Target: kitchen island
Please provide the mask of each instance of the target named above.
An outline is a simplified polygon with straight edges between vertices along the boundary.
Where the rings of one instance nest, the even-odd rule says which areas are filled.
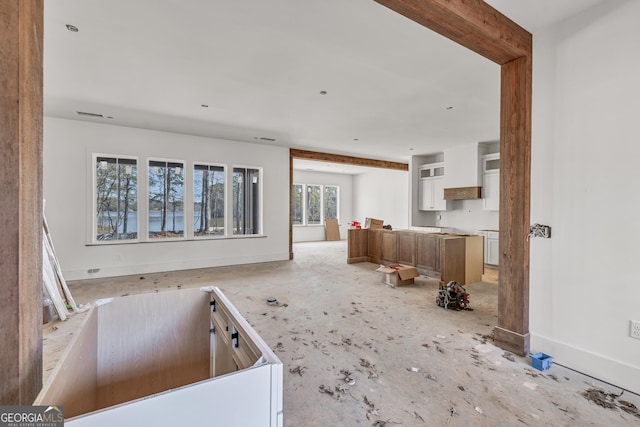
[[[434,233],[409,230],[362,229],[349,229],[348,234],[348,246],[347,263],[370,262],[378,264],[402,264],[416,267],[421,274],[438,279],[444,282],[455,281],[463,285],[481,281],[484,268],[484,244],[482,236],[448,233]]]

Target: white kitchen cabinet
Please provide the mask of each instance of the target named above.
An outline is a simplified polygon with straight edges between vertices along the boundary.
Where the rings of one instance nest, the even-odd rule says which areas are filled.
[[[499,265],[499,233],[494,231],[488,231],[485,246],[485,263],[492,265]]]
[[[430,178],[428,179],[421,179],[419,182],[419,210],[428,211],[446,211],[448,206],[447,202],[444,198],[444,182],[443,178]]]
[[[489,211],[498,211],[500,204],[500,160],[499,153],[493,153],[482,157],[483,169],[483,187],[482,191],[483,201],[483,209]]]
[[[498,266],[499,264],[499,232],[492,230],[481,230],[476,233],[484,237],[484,263],[486,264]]]
[[[424,211],[444,211],[448,209],[448,204],[444,197],[444,165],[440,163],[421,165],[419,171],[418,200],[418,209]]]

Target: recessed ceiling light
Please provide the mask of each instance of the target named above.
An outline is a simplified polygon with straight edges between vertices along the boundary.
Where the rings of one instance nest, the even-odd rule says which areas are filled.
[[[326,95],[327,93],[328,92],[323,90],[321,91],[320,92],[321,95]]]
[[[77,32],[80,30],[75,26],[70,24],[66,24],[66,28],[70,31],[73,32]]]
[[[357,138],[352,139],[355,141],[356,141],[360,140]]]
[[[108,116],[105,118],[110,119],[114,119],[114,117],[112,116]]]
[[[447,109],[445,110],[451,110],[455,107],[451,106],[449,106],[445,108]]]
[[[409,148],[409,151],[413,151],[415,149],[413,148]]]
[[[206,108],[208,108],[210,106],[206,104],[201,104],[201,107]]]

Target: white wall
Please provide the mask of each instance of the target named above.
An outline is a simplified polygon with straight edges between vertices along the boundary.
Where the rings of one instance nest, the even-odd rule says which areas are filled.
[[[640,182],[638,131],[637,123],[640,116],[640,57],[637,53],[640,34],[637,18],[640,14],[640,1],[630,0],[607,2],[567,21],[534,34],[532,169],[531,221],[553,226],[551,239],[535,239],[531,240],[530,313],[531,349],[552,355],[556,362],[640,393],[640,340],[629,338],[629,320],[640,320],[637,242],[640,238],[640,223],[637,213],[640,202],[640,193],[637,187]]]
[[[288,259],[289,187],[289,154],[286,148],[244,143],[170,133],[45,117],[44,124],[44,195],[46,202],[45,211],[59,260],[67,279],[78,279],[238,264]],[[91,240],[92,202],[92,153],[137,156],[139,167],[143,170],[148,157],[184,160],[186,167],[186,177],[191,176],[193,161],[223,163],[230,168],[236,165],[263,168],[263,237],[249,237],[208,240],[88,245]],[[187,195],[192,191],[187,177]],[[143,196],[139,196],[139,204],[146,204]],[[94,273],[88,273],[92,269],[99,269]],[[147,175],[140,173],[141,180]]]
[[[293,184],[320,185],[334,185],[339,186],[339,215],[340,235],[341,239],[346,239],[349,222],[353,220],[353,176],[345,174],[327,173],[299,170],[293,170]],[[293,242],[316,241],[325,240],[325,234],[324,225],[299,226],[293,225]]]
[[[449,201],[449,210],[438,212],[440,218],[438,221],[438,214],[432,225],[454,228],[454,232],[470,234],[474,234],[479,230],[497,230],[499,226],[499,212],[495,211],[487,211],[483,210],[483,199],[475,199],[473,200],[453,200]]]
[[[409,173],[405,171],[400,171],[384,169],[380,169],[354,176],[354,205],[353,220],[363,223],[366,217],[381,219],[385,224],[389,224],[395,229],[408,229],[409,189]]]

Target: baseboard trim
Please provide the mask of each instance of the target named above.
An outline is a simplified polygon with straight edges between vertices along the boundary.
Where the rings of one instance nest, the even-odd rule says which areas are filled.
[[[223,258],[215,258],[158,263],[118,266],[87,270],[64,270],[63,275],[67,281],[101,278],[152,273],[215,267],[260,263],[277,261],[290,260],[290,253],[285,253]]]
[[[548,337],[531,333],[531,345],[532,353],[539,352],[543,352],[553,357],[553,362],[611,384],[634,393],[640,394],[640,366],[636,366],[578,347],[563,343]]]

